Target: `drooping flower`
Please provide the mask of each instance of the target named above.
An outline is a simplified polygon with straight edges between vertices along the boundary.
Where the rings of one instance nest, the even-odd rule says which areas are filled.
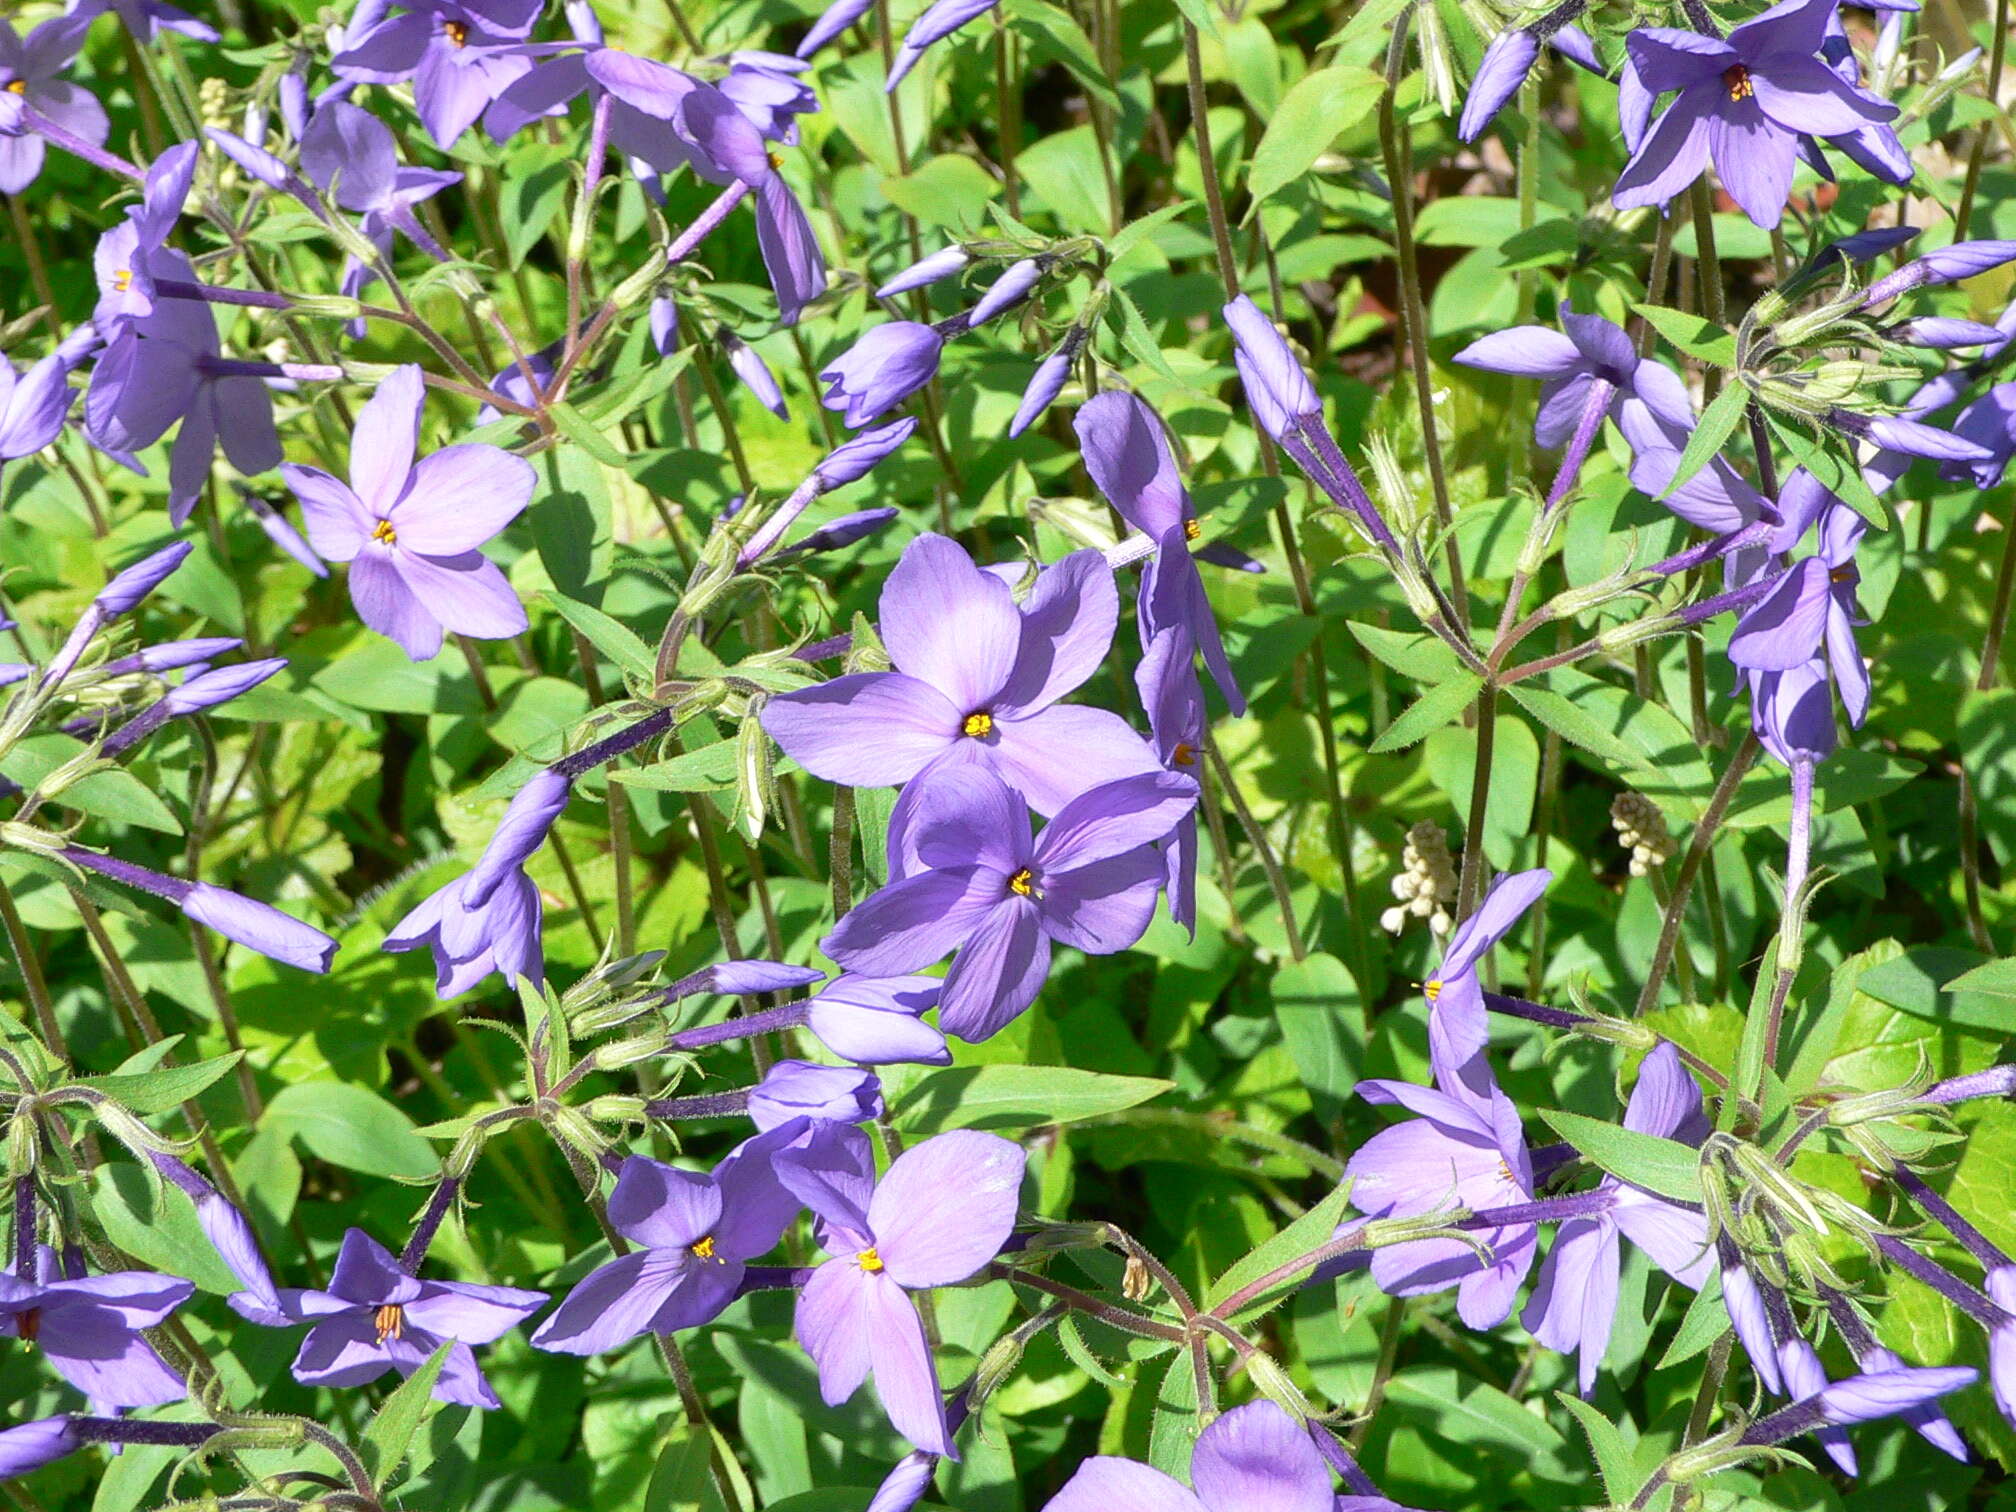
[[[182,423],[170,454],[169,511],[175,525],[185,523],[209,479],[214,453],[219,443],[234,466],[249,477],[276,467],[282,458],[269,392],[263,379],[223,359],[213,314],[201,301],[159,299],[146,317],[127,320],[96,362],[85,402],[86,432],[94,443],[124,465],[144,473],[132,454],[154,444],[179,417]],[[149,277],[198,282],[193,266],[181,251],[163,247],[146,259]]]
[[[933,327],[909,321],[890,321],[869,329],[817,376],[830,386],[822,402],[825,407],[840,413],[850,429],[863,426],[928,384],[937,371],[944,340]]]
[[[149,1158],[160,1175],[188,1196],[195,1208],[200,1227],[236,1278],[249,1293],[277,1306],[279,1296],[255,1234],[246,1215],[185,1162],[172,1155],[150,1149]]]
[[[928,48],[992,9],[1000,0],[933,0],[932,4],[911,24],[898,49],[885,82],[885,92],[893,91]]]
[[[875,290],[875,298],[887,299],[933,284],[958,273],[968,266],[973,259],[962,245],[954,243],[915,262]]]
[[[199,41],[215,43],[220,38],[216,29],[192,14],[162,0],[100,0],[95,4],[79,4],[72,12],[92,16],[107,10],[117,15],[139,43],[148,44],[154,42],[158,30],[171,30]]]
[[[1855,595],[1860,578],[1854,555],[1867,526],[1859,514],[1837,501],[1830,501],[1820,516],[1818,550],[1786,571],[1771,592],[1744,614],[1729,642],[1728,655],[1734,665],[1755,671],[1787,672],[1810,663],[1823,651],[1851,724],[1860,727],[1870,702],[1870,676],[1856,644],[1855,627],[1865,623]]]
[[[1970,478],[1978,488],[1986,489],[1998,486],[2016,452],[2016,382],[1997,383],[1960,411],[1953,423],[1953,433],[1983,449],[1987,456],[1970,462],[1950,462],[1941,466],[1941,476],[1952,482]]]
[[[1792,181],[1800,136],[1839,137],[1894,119],[1898,109],[1847,84],[1818,56],[1839,0],[1786,0],[1734,29],[1725,40],[1674,28],[1641,28],[1626,39],[1636,82],[1651,97],[1672,90],[1678,94],[1636,148],[1612,195],[1619,209],[1666,204],[1695,181],[1712,157],[1725,188],[1756,224],[1768,229],[1779,224]]]
[[[850,674],[771,698],[760,711],[763,727],[795,761],[827,781],[871,788],[907,782],[934,763],[983,766],[1024,795],[1037,811],[1048,815],[1091,786],[1159,768],[1141,737],[1111,712],[1057,702],[1096,672],[1109,646],[1119,606],[1111,572],[1097,552],[1078,552],[1043,571],[1020,610],[1002,579],[975,566],[962,547],[945,537],[927,533],[911,543],[883,585],[879,629],[896,671]]]
[[[1211,1422],[1197,1438],[1190,1461],[1191,1488],[1136,1460],[1101,1455],[1088,1458],[1045,1507],[1043,1512],[1335,1512],[1339,1508],[1373,1507],[1384,1500],[1334,1495],[1330,1472],[1308,1434],[1280,1405],[1263,1399],[1228,1411]]]
[[[542,846],[571,797],[571,777],[555,767],[546,767],[534,775],[514,795],[469,876],[465,897],[471,906],[486,902],[492,892],[515,872],[519,871]]]
[[[327,934],[267,904],[222,887],[163,874],[137,864],[70,845],[57,854],[69,863],[170,901],[188,917],[266,957],[318,974],[327,973],[338,943]]]
[[[1073,421],[1086,467],[1099,489],[1123,518],[1157,544],[1144,571],[1137,603],[1141,641],[1145,648],[1163,628],[1179,624],[1202,652],[1207,667],[1235,717],[1245,712],[1245,700],[1234,678],[1202,579],[1190,554],[1190,542],[1202,532],[1158,418],[1147,405],[1132,393],[1111,389],[1086,402]]]
[[[411,1376],[444,1342],[450,1346],[432,1393],[438,1401],[490,1409],[501,1405],[477,1364],[471,1346],[491,1343],[531,1315],[548,1300],[543,1292],[481,1284],[419,1279],[408,1273],[391,1253],[360,1229],[347,1230],[327,1290],[279,1288],[277,1306],[246,1290],[232,1294],[227,1301],[243,1317],[268,1327],[310,1326],[291,1369],[298,1382],[339,1388],[365,1384],[392,1370]]]
[[[19,106],[24,105],[92,146],[103,145],[109,133],[109,121],[99,101],[83,88],[61,78],[81,50],[96,11],[82,8],[40,23],[23,40],[8,18],[0,17],[0,94],[12,96],[18,103],[12,113],[0,113],[0,193],[19,195],[38,177],[47,151],[43,138],[19,123]]]
[[[411,208],[461,180],[461,173],[401,166],[392,131],[371,113],[346,101],[331,101],[316,111],[301,142],[301,163],[309,178],[343,208],[361,216],[360,230],[377,250],[381,263],[391,260],[395,228],[438,261],[448,256],[416,219]],[[354,299],[379,276],[379,270],[355,257],[346,257],[341,290]]]
[[[1478,1212],[1532,1201],[1532,1165],[1515,1108],[1479,1061],[1482,1083],[1459,1083],[1438,1067],[1438,1089],[1384,1079],[1360,1082],[1355,1090],[1370,1103],[1401,1105],[1418,1117],[1381,1131],[1357,1150],[1347,1165],[1354,1206],[1371,1217],[1417,1217],[1461,1206]],[[1475,1232],[1470,1236],[1484,1251],[1456,1239],[1430,1238],[1383,1246],[1373,1252],[1370,1269],[1377,1284],[1390,1295],[1409,1296],[1458,1287],[1458,1313],[1471,1329],[1494,1328],[1510,1314],[1518,1289],[1534,1259],[1537,1228],[1528,1221]]]
[[[1070,378],[1072,367],[1090,332],[1088,327],[1075,324],[1053,350],[1044,357],[1032,374],[1008,428],[1007,435],[1011,439],[1021,436],[1052,404]]]
[[[918,975],[878,978],[843,973],[810,1000],[808,1026],[829,1051],[862,1065],[906,1063],[949,1065],[952,1059],[943,1034],[921,1017],[937,1005],[943,984],[939,978]]]
[[[24,374],[17,371],[11,361],[0,355],[0,464],[28,456],[52,444],[60,434],[76,395],[68,383],[69,366],[59,354],[51,354],[35,362]]]
[[[1438,1083],[1446,1092],[1468,1097],[1487,1112],[1498,1091],[1483,1057],[1488,1043],[1487,1013],[1476,969],[1483,959],[1514,927],[1552,882],[1552,871],[1542,868],[1498,876],[1477,907],[1451,937],[1436,971],[1422,985],[1429,1008],[1430,1049]]]
[[[904,795],[908,810],[900,842],[921,864],[869,897],[842,920],[821,947],[847,970],[880,977],[918,971],[956,950],[940,1000],[940,1026],[966,1040],[988,1039],[1030,1005],[1048,973],[1053,942],[1107,955],[1135,944],[1151,920],[1166,867],[1153,848],[1197,802],[1196,782],[1162,770],[1093,788],[1068,802],[1032,842],[1024,799],[986,769],[973,765],[943,765],[920,777]],[[892,820],[892,854],[899,843]]]
[[[1638,447],[1628,474],[1634,486],[1688,523],[1718,535],[1731,534],[1764,519],[1777,517],[1775,507],[1724,460],[1715,456],[1676,489],[1666,491],[1679,470],[1683,450],[1662,443]]]
[[[1149,720],[1155,754],[1168,771],[1195,777],[1205,734],[1205,708],[1202,690],[1194,668],[1194,651],[1184,626],[1173,625],[1159,631],[1147,647],[1136,671],[1136,688]],[[1197,910],[1198,820],[1195,810],[1184,815],[1160,846],[1167,864],[1165,883],[1171,917],[1194,937]]]
[[[102,335],[110,338],[123,320],[149,315],[154,307],[153,259],[176,226],[193,179],[198,153],[195,143],[181,143],[167,150],[148,168],[141,204],[128,208],[126,220],[101,236],[92,257],[100,295],[92,317]]]
[[[522,979],[537,987],[543,980],[542,926],[543,906],[539,890],[521,870],[514,870],[479,904],[469,903],[470,876],[459,877],[427,897],[393,926],[380,947],[392,954],[425,947],[432,951],[437,975],[436,996],[444,1002],[471,990],[496,971],[511,985]]]
[[[682,1170],[638,1155],[625,1158],[608,1201],[609,1224],[640,1247],[607,1263],[581,1280],[531,1337],[535,1348],[584,1356],[614,1350],[647,1332],[665,1334],[711,1322],[735,1297],[748,1263],[774,1248],[800,1207],[798,1201],[780,1182],[772,1167],[772,1156],[785,1141],[766,1133],[742,1144],[708,1175]]]
[[[536,476],[529,462],[491,445],[453,445],[414,461],[424,392],[419,367],[395,368],[364,407],[353,435],[349,486],[317,467],[287,463],[282,477],[302,501],[311,543],[322,557],[351,564],[350,593],[364,624],[396,641],[416,662],[429,659],[439,652],[444,630],[482,638],[506,638],[527,628],[526,613],[502,572],[476,549],[501,531],[529,502]]]
[[[412,81],[415,107],[436,145],[447,150],[473,124],[488,104],[533,66],[521,46],[543,7],[540,0],[401,0],[403,12],[346,34],[344,49],[331,60],[331,67],[343,78],[383,84]]]
[[[850,1398],[872,1370],[885,1411],[896,1430],[922,1450],[954,1458],[932,1352],[908,1292],[962,1283],[996,1256],[1013,1228],[1024,1167],[1022,1150],[996,1135],[958,1129],[932,1137],[898,1156],[878,1184],[865,1139],[829,1140],[776,1157],[777,1176],[819,1219],[818,1241],[832,1258],[816,1268],[797,1302],[796,1334],[818,1367],[822,1398],[831,1406]]]
[[[818,96],[800,76],[811,66],[802,58],[758,50],[742,50],[728,55],[729,70],[717,86],[743,113],[767,140],[794,146],[800,138],[795,116],[820,111]]]
[[[1606,1174],[1598,1189],[1614,1198],[1607,1210],[1568,1219],[1561,1224],[1521,1320],[1538,1341],[1562,1353],[1579,1352],[1578,1381],[1585,1397],[1592,1390],[1614,1326],[1621,1264],[1620,1231],[1671,1277],[1698,1291],[1716,1262],[1704,1215]],[[1625,1129],[1698,1146],[1709,1132],[1698,1086],[1686,1070],[1674,1045],[1664,1040],[1643,1061],[1624,1116]]]
[[[159,1325],[195,1291],[192,1282],[137,1269],[91,1276],[65,1273],[51,1247],[36,1246],[34,1275],[23,1278],[12,1266],[0,1274],[0,1335],[35,1344],[60,1376],[102,1409],[150,1406],[181,1399],[187,1388],[140,1332]]]
[[[1640,358],[1627,333],[1601,316],[1578,314],[1565,304],[1560,310],[1561,332],[1538,326],[1521,326],[1487,335],[1458,352],[1452,360],[1478,369],[1543,380],[1533,436],[1540,445],[1554,449],[1568,443],[1592,402],[1598,402],[1635,451],[1660,446],[1677,451],[1683,448],[1694,425],[1694,412],[1684,384],[1667,366],[1651,358]],[[1591,399],[1596,385],[1601,398]]]
[[[748,1096],[747,1113],[764,1134],[791,1124],[810,1125],[815,1133],[822,1124],[856,1125],[879,1116],[883,1110],[880,1081],[873,1072],[854,1067],[833,1066],[786,1058],[775,1063]]]

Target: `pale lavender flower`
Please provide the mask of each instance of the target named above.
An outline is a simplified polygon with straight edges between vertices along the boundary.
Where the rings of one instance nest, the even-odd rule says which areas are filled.
[[[885,92],[893,91],[914,66],[927,48],[949,36],[973,20],[993,9],[1000,0],[936,0],[911,24],[898,49],[885,83]]]
[[[403,13],[365,27],[351,26],[343,49],[331,61],[332,68],[345,79],[384,84],[412,81],[415,107],[437,147],[450,148],[495,98],[532,68],[532,60],[521,46],[542,9],[541,0],[402,0]]]
[[[889,321],[868,330],[817,375],[830,386],[822,402],[826,408],[839,412],[850,429],[863,426],[929,383],[937,371],[945,339],[930,326],[908,321]]]
[[[1104,1455],[1087,1458],[1043,1512],[1336,1512],[1340,1508],[1394,1507],[1383,1498],[1337,1497],[1322,1455],[1296,1420],[1270,1399],[1232,1409],[1217,1418],[1198,1436],[1190,1457],[1191,1488],[1158,1470],[1132,1460]]]
[[[84,8],[40,23],[23,40],[7,18],[0,18],[0,93],[16,101],[14,111],[0,115],[0,193],[19,195],[38,177],[47,150],[43,138],[19,123],[20,107],[24,105],[94,147],[105,143],[110,125],[101,104],[87,90],[62,78],[82,48],[96,11]]]
[[[190,1281],[134,1269],[91,1276],[65,1273],[49,1246],[36,1246],[34,1275],[23,1276],[12,1266],[0,1274],[0,1335],[32,1343],[61,1377],[101,1408],[145,1407],[178,1400],[186,1394],[186,1386],[141,1334],[161,1324],[195,1289]]]

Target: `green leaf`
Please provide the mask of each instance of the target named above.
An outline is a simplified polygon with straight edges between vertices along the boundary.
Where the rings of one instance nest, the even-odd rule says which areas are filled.
[[[1212,0],[1176,0],[1177,8],[1196,30],[1218,42],[1223,43],[1223,34],[1217,7]]]
[[[1383,77],[1369,69],[1355,66],[1338,66],[1312,71],[1290,88],[1269,120],[1247,172],[1247,188],[1252,201],[1247,218],[1251,219],[1265,199],[1305,174],[1333,140],[1376,108],[1386,86]]]
[[[597,608],[556,591],[545,596],[555,609],[595,648],[626,673],[650,681],[656,676],[656,655],[638,635]]]
[[[1284,1044],[1319,1118],[1328,1123],[1341,1114],[1361,1073],[1364,1036],[1362,998],[1347,968],[1333,955],[1316,951],[1300,962],[1287,964],[1275,973],[1270,989],[1276,1019],[1281,1028]]]
[[[1047,57],[1061,63],[1091,95],[1111,109],[1120,109],[1120,103],[1087,33],[1067,11],[1044,0],[1005,0],[1001,12],[1030,44],[1033,56],[1024,68],[1033,68]]]
[[[1107,242],[1109,265],[1121,263],[1135,247],[1142,244],[1153,231],[1192,208],[1193,201],[1180,200],[1128,223]]]
[[[451,1341],[440,1344],[425,1362],[401,1383],[386,1399],[364,1432],[359,1451],[364,1465],[381,1495],[397,1483],[397,1473],[429,1408],[432,1392],[452,1345]]]
[[[1567,1391],[1557,1391],[1554,1396],[1580,1423],[1589,1439],[1608,1498],[1621,1506],[1636,1493],[1636,1457],[1620,1431],[1598,1409]]]
[[[721,791],[735,786],[737,781],[737,741],[724,739],[648,766],[624,769],[610,773],[611,779],[630,787],[677,792],[704,792]]]
[[[244,1052],[234,1051],[187,1065],[134,1072],[77,1078],[75,1084],[96,1090],[142,1117],[168,1112],[183,1102],[194,1098],[231,1071]]]
[[[1116,285],[1111,288],[1111,296],[1107,308],[1107,317],[1126,348],[1132,355],[1173,382],[1181,382],[1164,355],[1151,329],[1130,295]]]
[[[510,269],[521,268],[530,252],[551,225],[565,203],[571,178],[570,161],[561,147],[536,144],[513,154],[507,169],[498,175],[501,214],[497,217],[502,225]]]
[[[623,468],[628,460],[627,454],[616,446],[573,405],[561,400],[548,400],[545,409],[563,434],[591,457],[607,466]]]
[[[1117,1113],[1144,1103],[1172,1089],[1174,1084],[1160,1079],[1115,1075],[1065,1067],[995,1064],[937,1069],[923,1074],[898,1097],[890,1111],[896,1126],[906,1132],[932,1133],[951,1128],[1009,1129],[1056,1125]]]
[[[1067,1312],[1059,1318],[1057,1332],[1058,1341],[1071,1361],[1089,1376],[1110,1389],[1124,1388],[1128,1384],[1125,1378],[1113,1372],[1090,1350],[1073,1315]]]
[[[51,801],[78,812],[115,823],[130,824],[170,834],[180,834],[183,827],[159,797],[130,772],[113,766],[73,782]],[[31,792],[53,772],[88,749],[84,742],[53,731],[23,737],[0,761],[0,773]]]
[[[1204,1302],[1210,1308],[1251,1282],[1300,1256],[1313,1252],[1331,1238],[1349,1204],[1349,1182],[1340,1184],[1322,1201],[1253,1250],[1225,1272],[1212,1284]],[[1283,1284],[1291,1289],[1257,1299],[1269,1308],[1288,1298],[1295,1286],[1306,1280],[1306,1274],[1297,1281]],[[1236,1316],[1237,1320],[1253,1317],[1257,1307],[1251,1303]]]
[[[311,1154],[334,1165],[386,1177],[417,1179],[435,1176],[440,1169],[435,1154],[404,1112],[377,1094],[361,1086],[325,1080],[298,1082],[283,1088],[267,1106],[262,1126],[296,1138]]]
[[[1456,675],[1463,669],[1453,649],[1430,632],[1405,632],[1348,620],[1345,626],[1368,652],[1387,666],[1418,682],[1432,684]]]
[[[1698,315],[1655,304],[1641,303],[1632,306],[1635,312],[1643,317],[1674,347],[1692,357],[1719,367],[1732,368],[1735,364],[1735,342],[1731,333]]]
[[[1768,1009],[1778,971],[1779,937],[1774,933],[1767,942],[1762,959],[1755,969],[1753,990],[1732,1079],[1733,1089],[1746,1096],[1756,1097],[1765,1065],[1765,1042],[1769,1032]],[[1723,1098],[1724,1114],[1733,1117],[1737,1098]]]
[[[1621,768],[1636,765],[1640,752],[1609,730],[1586,709],[1562,695],[1529,680],[1512,684],[1505,692],[1548,728],[1579,748]]]
[[[2016,1003],[2016,958],[1987,962],[1945,982],[1944,990],[1950,993],[1969,992],[2010,1003]]]
[[[1703,415],[1700,422],[1689,438],[1673,477],[1659,496],[1661,500],[1666,499],[1703,469],[1721,450],[1740,422],[1748,403],[1748,392],[1739,384],[1732,383],[1724,387]]]
[[[1611,1175],[1652,1193],[1679,1201],[1700,1201],[1700,1152],[1685,1143],[1635,1131],[1606,1121],[1564,1111],[1542,1109],[1539,1116],[1580,1153]]]
[[[899,208],[922,223],[961,233],[975,231],[984,219],[988,201],[1002,192],[1000,183],[979,164],[963,154],[947,153],[926,160],[905,176],[883,178],[882,193]]]
[[[1150,1434],[1149,1463],[1166,1475],[1187,1480],[1195,1440],[1201,1429],[1195,1365],[1188,1350],[1179,1349],[1173,1354],[1156,1395]]]
[[[1027,187],[1067,231],[1103,236],[1111,232],[1117,219],[1101,162],[1097,140],[1090,126],[1080,126],[1039,138],[1017,155],[1015,168]]]
[[[1406,748],[1459,716],[1474,700],[1484,681],[1478,674],[1465,670],[1445,681],[1432,686],[1391,724],[1369,747],[1370,753],[1379,754]]]
[[[1663,1370],[1685,1361],[1707,1349],[1732,1326],[1723,1300],[1719,1270],[1714,1270],[1692,1300],[1673,1338],[1656,1368]]]

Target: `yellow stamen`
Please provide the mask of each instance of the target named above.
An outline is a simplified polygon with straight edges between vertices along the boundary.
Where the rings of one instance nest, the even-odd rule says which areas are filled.
[[[1828,580],[1832,583],[1847,583],[1858,580],[1858,572],[1852,564],[1831,569]]]
[[[690,1246],[690,1253],[696,1258],[703,1260],[714,1260],[716,1256],[716,1242],[713,1236],[709,1235],[702,1238]]]
[[[991,714],[985,711],[977,711],[968,715],[963,722],[962,728],[964,735],[974,738],[984,738],[991,734],[993,727],[993,720]]]
[[[1201,523],[1195,519],[1189,519],[1184,521],[1183,527],[1186,540],[1195,542],[1201,535]]]
[[[767,154],[768,160],[774,170],[781,170],[784,165],[784,160],[780,154],[775,152],[771,152]]]
[[[876,1248],[871,1247],[858,1252],[857,1263],[864,1272],[874,1274],[884,1272],[885,1266]]]
[[[1729,99],[1733,102],[1738,102],[1752,97],[1756,90],[1749,71],[1745,65],[1738,63],[1730,66],[1723,74],[1723,81],[1727,89]]]
[[[1428,1001],[1432,1004],[1438,1000],[1443,984],[1440,979],[1431,979],[1423,983],[1423,992]]]
[[[381,519],[373,529],[371,539],[389,546],[396,543],[396,531],[390,519]]]
[[[1178,742],[1171,754],[1172,762],[1179,766],[1188,767],[1195,764],[1196,756],[1195,748],[1187,742]]]
[[[8,82],[4,87],[8,92],[18,95],[25,95],[27,88],[26,80],[17,78]]]
[[[467,46],[469,27],[464,21],[450,19],[444,22],[443,29],[445,34],[455,47],[460,48]]]
[[[1009,878],[1009,888],[1012,893],[1024,897],[1032,896],[1034,889],[1034,877],[1031,869],[1023,868]]]
[[[403,1306],[396,1304],[380,1305],[373,1316],[378,1343],[383,1344],[388,1337],[396,1340],[403,1337],[404,1320]]]
[[[120,269],[115,272],[112,279],[112,286],[116,292],[127,292],[131,286],[133,275],[131,269]]]

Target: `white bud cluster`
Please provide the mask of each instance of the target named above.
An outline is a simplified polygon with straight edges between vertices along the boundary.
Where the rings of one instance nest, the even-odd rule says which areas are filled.
[[[1620,844],[1630,852],[1629,870],[1631,875],[1641,877],[1648,875],[1672,857],[1677,849],[1677,843],[1668,828],[1662,812],[1651,800],[1636,792],[1627,791],[1617,796],[1611,805],[1611,816]]]
[[[1426,919],[1433,934],[1446,937],[1454,926],[1449,909],[1457,897],[1458,871],[1443,828],[1425,820],[1410,828],[1402,853],[1402,871],[1392,880],[1391,889],[1398,903],[1381,915],[1380,925],[1390,933],[1399,934],[1410,916]]]
[[[198,88],[198,114],[202,125],[229,128],[234,124],[230,101],[231,90],[227,81],[218,75],[204,77]]]

